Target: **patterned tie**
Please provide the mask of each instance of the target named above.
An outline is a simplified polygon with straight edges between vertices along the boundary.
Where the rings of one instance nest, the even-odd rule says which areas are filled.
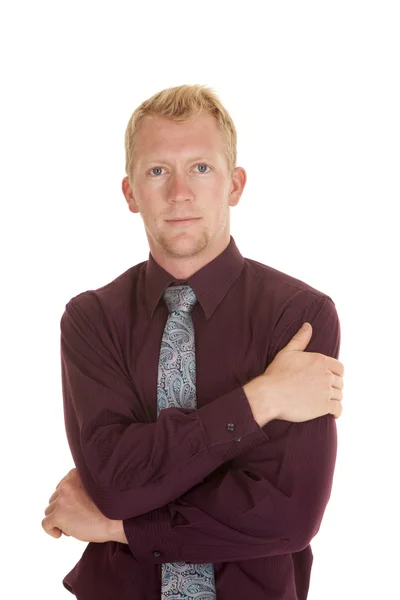
[[[166,322],[162,339],[159,360],[157,390],[157,419],[161,410],[170,407],[196,408],[196,377],[195,346],[193,322],[190,312],[197,301],[197,297],[189,285],[182,285],[168,287],[162,295],[170,313]],[[183,562],[163,563],[161,573],[162,579],[161,600],[215,600],[216,596],[214,576],[214,567],[213,563],[195,564],[190,564]]]

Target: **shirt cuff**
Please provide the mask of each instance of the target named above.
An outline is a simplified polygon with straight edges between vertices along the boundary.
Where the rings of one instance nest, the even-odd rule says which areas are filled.
[[[182,561],[182,550],[178,542],[173,540],[174,534],[172,527],[172,518],[170,506],[168,505],[153,510],[145,514],[128,519],[123,520],[123,525],[128,544],[132,554],[138,562],[143,561],[149,561],[155,564],[160,564],[166,562],[165,556],[168,556],[168,562],[175,562]]]
[[[232,459],[246,450],[263,441],[270,440],[268,436],[255,420],[247,397],[242,386],[201,407],[197,411],[197,415],[206,437],[206,446],[213,453],[222,453],[226,460]]]

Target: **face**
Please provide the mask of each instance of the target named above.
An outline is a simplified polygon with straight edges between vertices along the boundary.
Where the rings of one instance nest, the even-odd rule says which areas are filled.
[[[221,253],[229,245],[230,235],[229,207],[238,203],[246,182],[246,171],[240,167],[235,168],[233,175],[229,173],[228,161],[224,150],[223,141],[215,120],[211,115],[202,114],[194,120],[180,124],[159,115],[145,117],[140,124],[136,140],[131,175],[122,180],[122,190],[132,213],[140,213],[143,220],[150,249],[154,259],[167,271],[179,279],[186,279]],[[196,219],[174,223],[170,220],[184,217]]]

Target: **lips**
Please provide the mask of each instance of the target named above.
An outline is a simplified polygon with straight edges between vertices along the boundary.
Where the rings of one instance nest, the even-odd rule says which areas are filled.
[[[169,219],[168,221],[174,221],[172,222],[179,221],[194,220],[198,218],[192,217],[184,217],[182,218]]]

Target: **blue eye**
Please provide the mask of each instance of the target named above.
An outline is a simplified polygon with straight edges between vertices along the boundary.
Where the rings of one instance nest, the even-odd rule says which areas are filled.
[[[159,171],[163,169],[162,167],[155,167],[150,170],[150,174],[154,174],[152,175],[156,177],[159,176],[152,173],[152,172],[156,170],[160,170]],[[195,166],[197,167],[206,167],[211,170],[211,168],[207,165],[204,163],[200,163]],[[206,171],[203,170],[198,172],[202,173],[207,173],[210,171]]]
[[[210,168],[209,166],[204,163],[200,163],[197,165],[195,166],[204,166]],[[206,173],[207,173],[207,171],[201,171],[199,172]]]
[[[160,167],[154,167],[156,168],[152,168],[151,171],[151,172],[157,169],[159,170],[163,168]]]

